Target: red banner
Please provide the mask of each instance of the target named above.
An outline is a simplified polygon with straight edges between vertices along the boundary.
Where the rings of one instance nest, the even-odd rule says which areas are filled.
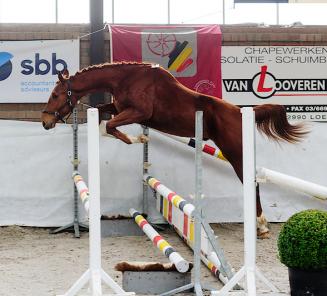
[[[121,25],[110,25],[109,29],[111,34],[111,53],[113,62],[126,61],[149,62],[159,64],[168,70],[183,84],[189,88],[205,94],[212,95],[221,98],[222,93],[221,82],[221,32],[218,25],[159,26]]]

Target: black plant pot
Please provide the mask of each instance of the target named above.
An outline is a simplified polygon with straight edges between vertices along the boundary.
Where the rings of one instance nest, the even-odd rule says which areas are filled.
[[[307,270],[292,268],[288,268],[289,274],[289,279],[291,291],[291,296],[327,296],[327,270]]]

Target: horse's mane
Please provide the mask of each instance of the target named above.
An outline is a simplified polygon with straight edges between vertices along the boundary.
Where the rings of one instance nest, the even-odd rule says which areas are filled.
[[[151,67],[153,64],[145,62],[124,61],[123,61],[121,62],[117,62],[111,63],[107,62],[105,63],[88,66],[84,68],[77,72],[76,72],[75,76],[77,76],[83,73],[91,71],[100,69],[104,69],[113,67],[117,67],[129,65],[147,67]]]

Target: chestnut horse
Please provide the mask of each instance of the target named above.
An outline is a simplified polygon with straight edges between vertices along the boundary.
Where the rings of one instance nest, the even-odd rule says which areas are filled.
[[[106,112],[115,115],[106,124],[105,128],[108,133],[128,144],[145,141],[142,137],[135,138],[123,133],[115,128],[120,126],[137,123],[156,129],[162,132],[183,137],[194,137],[195,123],[195,112],[199,110],[203,111],[203,124],[204,140],[211,139],[221,150],[223,154],[233,167],[238,177],[242,182],[242,136],[240,108],[223,100],[193,91],[180,84],[170,73],[161,67],[148,63],[107,63],[88,67],[69,77],[68,71],[58,74],[59,80],[54,88],[47,104],[42,113],[42,123],[45,129],[52,129],[58,121],[71,114],[73,108],[82,97],[88,94],[101,91],[109,91],[114,97],[113,103],[98,106],[100,114]],[[294,143],[300,141],[306,132],[301,124],[293,125],[288,123],[284,106],[267,104],[254,107],[257,128],[273,140]],[[258,236],[262,238],[270,236],[267,226],[267,222],[262,212],[259,191],[257,186],[257,210]]]

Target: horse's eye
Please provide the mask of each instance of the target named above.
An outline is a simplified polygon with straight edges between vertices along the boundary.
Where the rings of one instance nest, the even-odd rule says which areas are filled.
[[[52,98],[55,99],[59,98],[58,97],[58,95],[56,94],[52,94]]]

